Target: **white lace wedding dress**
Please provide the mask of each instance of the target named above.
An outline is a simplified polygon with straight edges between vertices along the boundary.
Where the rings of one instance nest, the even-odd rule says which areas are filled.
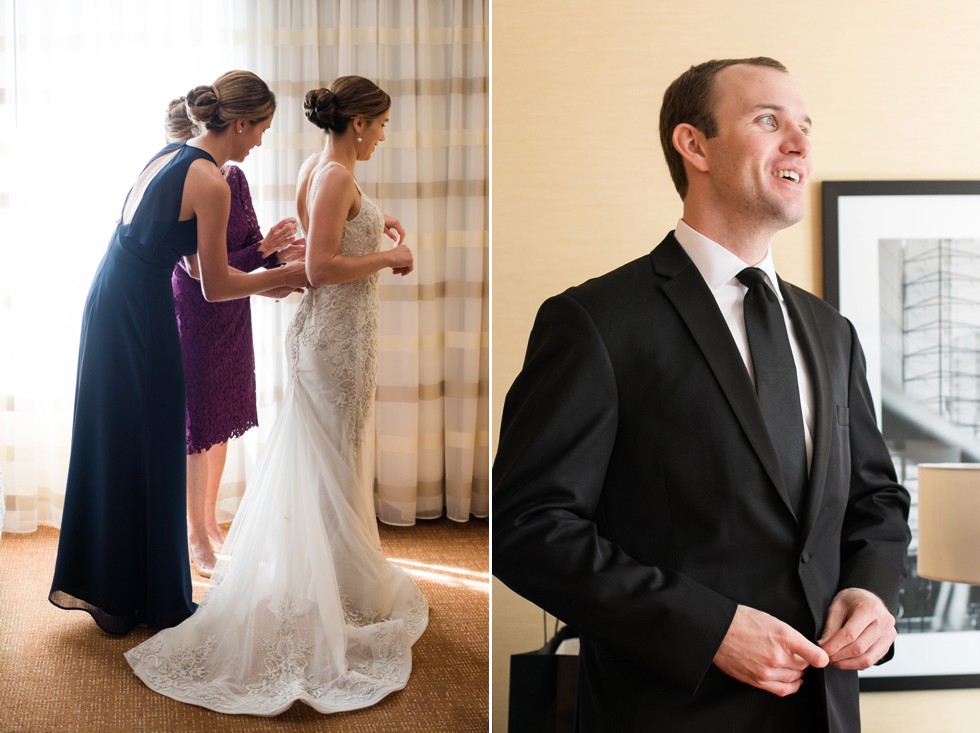
[[[130,666],[150,688],[168,697],[221,712],[273,716],[300,700],[323,713],[364,708],[406,685],[411,669],[411,647],[428,624],[428,603],[409,576],[382,556],[371,494],[358,467],[367,451],[365,429],[371,415],[375,388],[378,303],[378,274],[356,282],[308,289],[287,333],[286,345],[290,376],[281,412],[269,436],[265,459],[238,510],[208,590],[197,611],[180,625],[160,632],[125,654]],[[340,252],[358,256],[379,248],[384,219],[376,204],[362,194],[359,214],[345,225]]]

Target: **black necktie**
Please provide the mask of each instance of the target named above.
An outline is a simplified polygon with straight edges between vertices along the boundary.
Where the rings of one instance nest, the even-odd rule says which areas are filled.
[[[765,420],[778,456],[781,472],[795,513],[799,518],[807,477],[807,460],[797,372],[791,349],[781,306],[775,294],[765,281],[765,273],[758,268],[748,267],[736,276],[748,289],[743,301],[745,326],[752,358],[757,393]]]

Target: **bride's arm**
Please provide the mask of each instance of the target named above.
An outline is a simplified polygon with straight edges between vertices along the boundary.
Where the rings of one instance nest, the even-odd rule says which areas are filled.
[[[357,200],[357,192],[353,177],[347,170],[339,167],[332,167],[323,173],[318,185],[319,189],[309,213],[309,227],[307,233],[306,274],[312,286],[350,282],[367,277],[384,268],[409,268],[413,266],[412,253],[408,248],[400,244],[390,249],[359,256],[340,255],[339,251],[345,223]]]

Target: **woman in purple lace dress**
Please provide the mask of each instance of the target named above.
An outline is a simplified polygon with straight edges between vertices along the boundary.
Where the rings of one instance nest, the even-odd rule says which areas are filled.
[[[186,387],[187,492],[188,533],[191,555],[196,571],[209,577],[216,561],[214,550],[220,548],[224,538],[215,516],[215,506],[229,439],[240,436],[258,424],[250,302],[248,298],[221,302],[209,302],[204,299],[199,283],[179,263],[173,270],[172,285],[183,359]],[[263,238],[254,210],[246,178],[237,166],[227,165],[221,169],[232,193],[227,230],[228,261],[231,267],[245,272],[303,259],[305,248],[301,240],[294,243],[297,222],[292,218],[281,220]],[[192,138],[198,132],[187,115],[183,97],[170,102],[165,122],[167,142],[177,142]]]

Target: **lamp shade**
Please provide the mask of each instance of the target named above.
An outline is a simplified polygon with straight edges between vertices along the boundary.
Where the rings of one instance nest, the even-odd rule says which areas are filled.
[[[919,464],[918,509],[918,574],[922,577],[938,580],[975,584],[980,584],[980,464]]]

